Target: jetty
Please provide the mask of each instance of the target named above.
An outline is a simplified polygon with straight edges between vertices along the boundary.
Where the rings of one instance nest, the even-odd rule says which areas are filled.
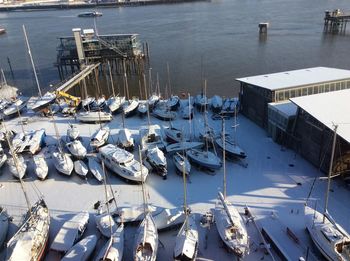
[[[324,32],[333,33],[345,33],[347,24],[350,20],[350,12],[344,12],[339,9],[336,9],[332,11],[327,10],[325,11],[324,24]]]

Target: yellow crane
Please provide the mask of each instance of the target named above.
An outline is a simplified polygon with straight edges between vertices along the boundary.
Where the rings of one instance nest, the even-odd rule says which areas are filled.
[[[63,98],[70,106],[74,107],[78,107],[81,101],[81,98],[79,97],[74,96],[66,93],[67,92],[59,91],[54,92],[56,93],[57,98]]]

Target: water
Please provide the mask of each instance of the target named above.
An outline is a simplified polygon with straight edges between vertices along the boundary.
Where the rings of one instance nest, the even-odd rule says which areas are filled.
[[[100,34],[117,33],[140,33],[140,39],[149,43],[151,50],[151,65],[153,73],[159,72],[162,90],[167,80],[166,62],[170,65],[171,84],[174,93],[189,92],[195,94],[200,92],[202,75],[208,82],[208,94],[218,94],[231,97],[237,90],[236,78],[260,74],[318,66],[325,66],[350,69],[350,50],[349,46],[350,36],[350,26],[346,35],[327,35],[323,33],[323,19],[325,10],[339,8],[349,12],[348,0],[316,0],[312,1],[298,0],[221,0],[210,2],[100,9],[104,16],[97,19],[97,27]],[[0,13],[0,24],[7,29],[7,34],[0,36],[0,66],[5,70],[9,82],[17,86],[27,95],[37,94],[37,92],[22,32],[22,24],[26,25],[33,56],[38,69],[40,83],[44,89],[60,80],[57,71],[53,65],[56,60],[57,37],[72,35],[72,28],[94,28],[94,19],[76,17],[81,10],[62,10],[57,11],[44,11]],[[259,22],[270,22],[266,39],[259,38],[258,27]],[[14,71],[15,80],[11,78],[7,57],[9,57]],[[137,87],[133,86],[134,94],[138,94]]]

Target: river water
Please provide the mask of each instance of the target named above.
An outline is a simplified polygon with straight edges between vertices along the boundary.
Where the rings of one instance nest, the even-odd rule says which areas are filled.
[[[151,51],[151,65],[153,73],[159,73],[161,87],[163,90],[167,79],[166,63],[169,62],[171,85],[174,93],[187,92],[195,94],[200,92],[202,75],[208,82],[207,94],[219,94],[223,96],[232,96],[236,91],[237,84],[234,79],[241,77],[318,66],[325,66],[350,69],[350,25],[345,35],[323,34],[323,23],[324,11],[337,8],[350,11],[349,0],[214,0],[209,2],[99,9],[104,15],[96,20],[99,34],[120,33],[139,33],[141,40],[149,43]],[[77,17],[78,13],[86,10],[53,10],[51,11],[35,11],[0,13],[0,25],[7,29],[7,34],[0,36],[0,66],[4,69],[9,83],[17,86],[25,95],[35,95],[37,91],[22,31],[22,24],[26,25],[33,56],[38,70],[40,83],[43,89],[60,81],[57,70],[53,65],[56,59],[57,36],[72,36],[72,28],[94,28],[94,19]],[[258,26],[259,22],[269,22],[270,26],[266,38],[259,37]],[[14,72],[14,79],[11,75],[7,58],[9,58]],[[134,85],[133,90],[138,90]]]

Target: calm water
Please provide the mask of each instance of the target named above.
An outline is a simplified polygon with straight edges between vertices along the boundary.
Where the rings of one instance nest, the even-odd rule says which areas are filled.
[[[173,92],[189,91],[194,94],[200,92],[201,80],[201,71],[208,80],[208,94],[233,95],[236,84],[234,79],[240,77],[317,66],[326,66],[350,69],[350,26],[346,35],[323,35],[323,22],[324,10],[338,8],[350,11],[349,0],[314,0],[310,1],[300,0],[215,0],[211,2],[101,9],[103,16],[97,19],[97,27],[100,34],[117,33],[140,33],[140,39],[149,43],[151,48],[151,66],[154,72],[159,72],[162,89],[167,81],[166,63],[169,62]],[[94,19],[78,18],[77,14],[83,10],[65,10],[63,11],[45,11],[0,13],[0,24],[7,29],[7,34],[0,37],[0,66],[5,70],[9,82],[17,86],[27,95],[36,94],[36,89],[22,31],[22,24],[26,25],[34,59],[39,71],[39,79],[43,88],[59,81],[57,70],[53,65],[56,59],[57,36],[71,36],[73,27],[94,28]],[[258,22],[270,22],[267,39],[259,39]],[[6,57],[10,58],[14,72],[15,80],[11,78]]]

